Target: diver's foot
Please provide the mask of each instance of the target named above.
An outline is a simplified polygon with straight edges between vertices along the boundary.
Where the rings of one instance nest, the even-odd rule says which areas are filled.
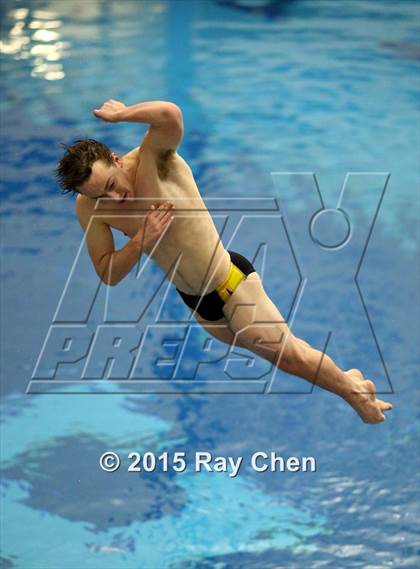
[[[364,422],[372,424],[382,422],[386,419],[384,412],[392,409],[392,404],[376,398],[376,391],[375,384],[370,380],[365,380],[362,373],[356,369],[352,369],[343,373],[351,380],[351,385],[349,393],[346,399],[359,415]]]

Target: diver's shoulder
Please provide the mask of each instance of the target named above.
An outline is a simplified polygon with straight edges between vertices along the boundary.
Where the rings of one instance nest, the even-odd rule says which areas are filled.
[[[129,151],[122,155],[122,158],[125,162],[126,160],[131,161],[138,161],[141,151],[141,146],[137,146]]]
[[[95,200],[83,194],[78,193],[76,197],[75,207],[77,216],[80,222],[87,221],[93,213],[95,206]]]
[[[84,194],[78,193],[76,197],[76,209],[77,213],[80,213],[84,211],[92,209],[94,204],[94,200],[93,200]]]

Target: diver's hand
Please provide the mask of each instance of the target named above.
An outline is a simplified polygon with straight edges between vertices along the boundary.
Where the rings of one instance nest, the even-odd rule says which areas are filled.
[[[115,123],[120,121],[122,114],[126,107],[122,102],[115,100],[111,99],[102,104],[101,109],[94,109],[94,115],[98,118],[100,118],[105,121]]]
[[[143,247],[150,248],[154,245],[164,231],[171,222],[174,216],[173,212],[174,204],[167,201],[159,204],[153,204],[146,216],[144,226]]]

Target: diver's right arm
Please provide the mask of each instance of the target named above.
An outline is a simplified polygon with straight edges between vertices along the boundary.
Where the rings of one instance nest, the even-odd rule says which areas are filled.
[[[99,217],[95,217],[82,199],[76,201],[76,209],[80,224],[85,232],[88,251],[97,273],[102,282],[111,286],[115,286],[129,273],[141,256],[145,248],[150,248],[157,240],[171,220],[173,216],[171,208],[162,203],[157,209],[153,206],[146,216],[144,225],[120,250],[115,250],[113,235],[108,225]]]

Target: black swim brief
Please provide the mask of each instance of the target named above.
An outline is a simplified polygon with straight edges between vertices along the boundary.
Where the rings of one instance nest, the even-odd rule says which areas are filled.
[[[200,316],[206,320],[215,321],[225,317],[222,309],[225,303],[238,285],[245,277],[256,270],[250,261],[240,254],[234,251],[228,250],[231,260],[230,270],[227,279],[217,289],[203,296],[193,295],[187,294],[180,290],[176,289],[186,304],[191,308],[197,311]]]

